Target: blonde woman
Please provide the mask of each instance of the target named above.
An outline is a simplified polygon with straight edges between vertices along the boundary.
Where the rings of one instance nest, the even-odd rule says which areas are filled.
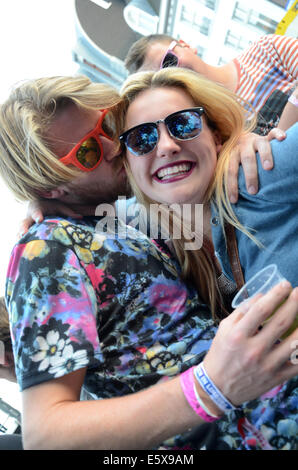
[[[297,124],[288,131],[287,140],[271,145],[276,166],[270,174],[259,168],[260,190],[257,196],[251,197],[246,191],[242,173],[239,180],[240,194],[238,204],[232,208],[227,195],[226,175],[231,152],[245,128],[250,129],[254,124],[253,114],[240,105],[232,93],[188,70],[170,68],[156,72],[137,73],[127,80],[122,89],[124,112],[124,130],[119,139],[126,148],[126,167],[131,184],[140,203],[146,206],[149,211],[157,203],[169,208],[191,205],[194,216],[196,204],[204,204],[203,246],[199,249],[185,250],[185,230],[180,238],[171,238],[173,249],[180,262],[184,277],[195,284],[203,299],[212,306],[214,315],[225,293],[217,279],[218,270],[223,267],[225,277],[236,283],[228,254],[229,239],[235,228],[234,259],[239,255],[245,280],[272,261],[278,264],[280,271],[297,286],[298,272],[297,234],[298,230],[298,202],[297,183],[298,169]],[[297,418],[298,392],[296,379],[265,403],[247,407],[245,416],[250,418],[258,430],[262,427],[271,438],[271,443],[277,442],[279,413],[281,409],[275,405],[281,400],[286,424],[283,435],[285,448],[297,448]],[[262,405],[263,409],[262,415],[255,414],[256,409],[260,411]],[[190,232],[196,224],[192,218]],[[291,436],[291,425],[296,432]],[[292,389],[291,400],[287,396]]]
[[[297,228],[297,199],[295,187],[297,144],[297,126],[293,127],[285,141],[272,143],[272,148],[276,155],[275,169],[269,173],[259,168],[259,177],[262,185],[260,193],[252,198],[246,191],[241,170],[240,175],[241,200],[234,207],[230,204],[227,187],[227,172],[231,153],[243,132],[252,129],[255,122],[252,110],[243,108],[235,95],[224,88],[186,69],[171,68],[159,71],[135,74],[126,81],[122,90],[124,108],[126,113],[124,126],[125,132],[119,137],[127,150],[126,168],[132,185],[139,201],[148,207],[155,202],[167,204],[204,204],[204,244],[201,250],[189,251],[182,249],[186,240],[172,239],[176,252],[187,278],[196,280],[204,299],[215,307],[216,284],[210,289],[214,275],[213,249],[210,250],[210,243],[215,242],[215,250],[226,275],[233,281],[232,271],[225,250],[225,223],[236,227],[241,262],[246,279],[270,261],[277,261],[284,275],[297,285],[297,262],[289,251],[295,247]],[[283,228],[273,223],[276,217],[288,223]],[[277,247],[275,243],[277,236],[286,242]]]

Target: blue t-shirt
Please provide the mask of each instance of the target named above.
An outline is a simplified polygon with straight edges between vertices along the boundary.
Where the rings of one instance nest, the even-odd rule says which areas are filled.
[[[277,264],[279,270],[294,286],[298,286],[298,153],[298,123],[287,131],[287,138],[281,142],[274,140],[271,145],[274,162],[274,169],[270,171],[263,170],[258,156],[259,192],[255,195],[251,195],[247,192],[242,166],[239,173],[239,201],[234,207],[235,214],[239,220],[262,244],[264,248],[261,248],[245,234],[237,229],[236,233],[240,260],[246,282],[261,269],[268,265],[273,263]],[[213,205],[211,221],[213,241],[216,253],[225,274],[233,280],[232,272],[227,254],[222,228],[219,222],[217,211]]]

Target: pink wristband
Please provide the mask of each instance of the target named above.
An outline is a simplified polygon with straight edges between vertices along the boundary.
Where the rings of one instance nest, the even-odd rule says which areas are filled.
[[[182,389],[186,399],[196,414],[200,416],[204,421],[208,422],[212,422],[221,418],[219,417],[215,417],[208,414],[201,406],[196,397],[194,390],[194,376],[193,371],[194,367],[193,367],[180,374],[180,381]]]

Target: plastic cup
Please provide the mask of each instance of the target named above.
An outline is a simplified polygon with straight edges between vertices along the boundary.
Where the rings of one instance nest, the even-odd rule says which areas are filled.
[[[270,291],[273,287],[281,282],[286,280],[284,276],[279,272],[277,265],[271,264],[266,267],[253,276],[241,289],[234,298],[232,302],[232,308],[234,309],[240,306],[244,302],[248,301],[256,295],[260,293],[265,294]],[[298,315],[291,326],[283,336],[282,334],[282,338],[286,337],[294,331],[298,326]],[[267,319],[265,323],[270,320],[270,319],[275,312]],[[283,301],[279,307],[282,305]]]
[[[232,302],[232,308],[234,309],[244,302],[249,300],[257,294],[260,293],[264,294],[271,290],[273,287],[281,282],[287,280],[281,274],[278,269],[277,265],[271,264],[266,267],[253,276],[241,289],[234,298]]]

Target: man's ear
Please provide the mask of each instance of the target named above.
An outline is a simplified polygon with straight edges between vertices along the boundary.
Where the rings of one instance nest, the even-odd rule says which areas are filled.
[[[187,44],[184,40],[180,39],[179,38],[178,43],[183,47],[189,48],[190,47],[188,43]]]
[[[48,191],[42,191],[44,190],[38,191],[38,195],[46,199],[59,199],[65,195],[66,193],[65,189],[61,186]]]
[[[197,54],[197,49],[192,47],[187,43],[181,39],[179,39],[178,43],[183,47],[185,48],[189,48],[196,56]]]

